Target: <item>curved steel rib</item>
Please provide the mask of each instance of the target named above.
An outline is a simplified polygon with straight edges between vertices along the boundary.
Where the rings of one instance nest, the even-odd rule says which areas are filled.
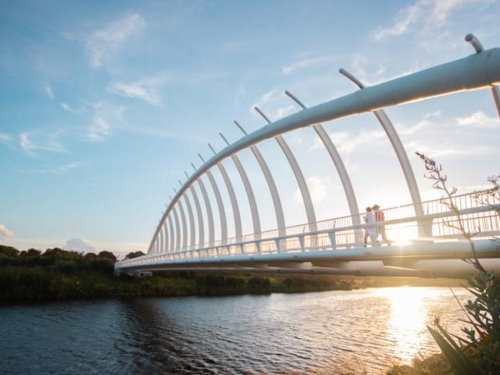
[[[172,210],[174,214],[174,221],[176,232],[175,240],[175,244],[174,251],[178,251],[180,250],[181,240],[180,229],[179,220],[176,207],[175,205]]]
[[[182,240],[181,249],[183,249],[183,250],[187,248],[187,238],[188,240],[187,225],[186,218],[183,206],[181,199],[178,200],[178,205],[180,213],[181,218],[182,230]]]
[[[248,199],[252,217],[253,229],[254,239],[261,239],[261,230],[259,214],[253,190],[245,170],[237,154],[232,154],[231,158],[237,169],[243,183]],[[229,147],[229,143],[222,133],[219,133],[221,137]]]
[[[293,153],[282,135],[276,135],[275,138],[286,157],[297,181],[303,200],[309,227],[309,231],[316,231],[317,229],[316,217],[309,190],[301,169]],[[253,108],[270,124],[272,123],[267,116],[256,106]],[[311,245],[314,246],[316,243],[316,236],[313,236]]]
[[[351,94],[322,103],[281,119],[244,137],[225,148],[202,165],[184,184],[169,205],[163,217],[167,217],[178,199],[186,189],[204,173],[218,162],[241,150],[252,146],[261,141],[292,130],[356,114],[377,110],[382,108],[450,93],[468,90],[474,90],[500,84],[500,49],[494,48],[470,56],[433,67],[402,77],[360,90]],[[156,228],[150,245],[150,249],[160,229],[161,221]]]
[[[213,214],[209,197],[201,177],[201,175],[197,180],[198,183],[204,200],[206,212],[207,212],[208,228],[208,244],[210,247],[213,246],[214,242],[214,221]]]
[[[218,207],[221,230],[221,244],[224,245],[227,243],[227,225],[225,211],[220,191],[214,177],[210,170],[206,172],[206,176],[207,175],[213,191],[215,196]]]
[[[163,249],[165,237],[164,231],[164,227],[163,224],[160,231],[159,240],[159,246],[157,252],[159,253],[163,252]]]
[[[333,163],[336,169],[344,189],[344,190],[354,225],[360,225],[361,223],[359,209],[358,205],[352,184],[342,159],[331,139],[322,125],[319,123],[313,126],[313,128],[319,137],[328,152]],[[299,99],[288,91],[285,91],[285,94],[295,101],[298,105],[304,109],[307,108]],[[359,229],[356,233],[356,242],[362,242],[362,234]]]
[[[392,145],[403,171],[414,207],[417,216],[424,216],[424,212],[418,186],[409,160],[401,140],[392,123],[384,110],[381,109],[372,111],[382,126]],[[351,74],[344,69],[340,69],[339,72],[356,84],[361,90],[365,89],[365,86]],[[431,228],[420,221],[418,221],[420,236],[432,236]]]
[[[190,185],[190,190],[194,200],[196,211],[198,222],[198,236],[199,234],[198,242],[198,246],[199,248],[203,247],[204,243],[204,225],[202,213],[200,203],[196,192],[193,185]]]
[[[231,206],[233,213],[234,223],[236,242],[240,242],[241,240],[242,232],[241,219],[239,207],[232,183],[226,170],[222,162],[222,161],[216,164],[222,176],[228,192],[230,199]],[[209,146],[215,155],[216,153],[212,146],[209,143]]]
[[[273,205],[275,212],[278,231],[280,236],[286,236],[286,228],[283,210],[280,197],[273,177],[268,166],[259,149],[257,145],[251,145],[250,149],[257,161],[262,171],[269,189],[273,203]],[[246,136],[247,134],[241,125],[237,121],[233,121],[237,126]]]
[[[183,195],[187,209],[188,213],[188,217],[190,226],[190,235],[189,248],[192,249],[195,247],[195,239],[196,235],[195,230],[195,224],[194,217],[192,209],[187,192]]]

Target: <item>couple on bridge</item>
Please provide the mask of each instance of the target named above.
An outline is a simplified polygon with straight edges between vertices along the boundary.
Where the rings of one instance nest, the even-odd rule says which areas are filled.
[[[385,216],[379,205],[376,204],[372,207],[366,207],[366,213],[364,218],[365,222],[368,226],[365,230],[364,241],[364,247],[368,246],[367,245],[368,237],[370,237],[371,245],[372,247],[382,245],[378,240],[380,234],[384,243],[385,241],[390,247],[391,241],[387,238],[385,230],[385,226],[383,223],[385,220]]]

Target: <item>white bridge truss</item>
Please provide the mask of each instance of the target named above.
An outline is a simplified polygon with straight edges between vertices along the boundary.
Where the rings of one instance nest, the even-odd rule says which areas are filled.
[[[209,145],[214,154],[207,162],[199,155],[203,164],[189,175],[168,205],[154,233],[146,256],[119,262],[114,266],[118,272],[177,269],[210,269],[276,272],[288,271],[348,274],[411,274],[436,271],[441,275],[456,275],[470,271],[466,262],[449,260],[472,258],[469,244],[453,226],[457,216],[439,201],[422,202],[413,171],[402,143],[393,125],[383,108],[466,90],[490,89],[500,117],[500,94],[497,86],[500,82],[500,48],[485,50],[471,33],[465,39],[473,45],[476,54],[367,88],[352,75],[343,69],[339,71],[358,86],[359,90],[351,94],[308,108],[290,92],[284,92],[301,108],[299,112],[273,122],[258,107],[254,108],[269,125],[249,134],[235,121],[245,136],[232,144],[220,133],[227,146],[218,153]],[[364,248],[362,239],[364,226],[350,179],[339,152],[320,123],[372,111],[383,128],[400,163],[412,201],[409,205],[384,210],[386,218],[385,224],[388,235],[403,228],[415,240],[403,246],[384,246]],[[308,126],[313,127],[329,155],[342,184],[350,212],[349,216],[321,221],[317,221],[309,190],[300,167],[282,134]],[[259,149],[259,142],[272,138],[276,140],[292,170],[300,190],[307,220],[302,226],[286,227],[281,198],[273,177]],[[471,194],[453,197],[467,227],[475,236],[476,250],[479,258],[500,258],[500,245],[498,241],[487,239],[500,234],[500,206],[484,205]],[[263,173],[272,199],[276,221],[276,230],[262,232],[257,202],[251,182],[237,152],[250,149]],[[250,207],[253,229],[253,234],[243,235],[238,201],[230,178],[222,162],[227,159],[232,160],[242,181]],[[231,206],[226,211],[219,187],[211,171],[215,167],[221,173]],[[228,213],[234,222],[235,236],[228,239],[227,228]],[[218,210],[220,238],[215,239],[214,209]],[[213,207],[202,176],[207,178],[216,201]],[[500,261],[484,259],[500,271]],[[199,198],[195,188],[197,184],[202,194]],[[207,222],[205,234],[204,216]]]

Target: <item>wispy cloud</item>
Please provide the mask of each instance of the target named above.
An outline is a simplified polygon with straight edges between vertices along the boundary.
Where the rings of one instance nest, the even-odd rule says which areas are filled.
[[[94,32],[86,42],[86,46],[90,54],[91,65],[96,68],[101,66],[105,62],[109,55],[124,45],[125,42],[132,36],[139,33],[145,26],[146,22],[142,16],[136,12],[111,23],[102,29]]]
[[[0,133],[0,142],[7,142],[11,140],[11,138],[8,134],[2,133]]]
[[[323,178],[318,176],[310,176],[306,181],[313,203],[317,205],[323,202],[326,196],[327,188],[327,184]],[[300,189],[296,189],[294,193],[294,200],[299,203],[302,203],[303,201]]]
[[[254,106],[259,106],[266,105],[274,101],[278,93],[278,89],[272,89],[258,97],[254,104]],[[253,111],[253,107],[252,105],[251,111]]]
[[[53,152],[65,152],[66,150],[65,146],[61,142],[60,137],[65,133],[62,129],[57,131],[49,134],[42,133],[38,131],[24,132],[19,134],[19,145],[23,151],[28,152],[36,151],[37,150]]]
[[[375,63],[366,56],[360,54],[356,54],[352,56],[348,70],[366,86],[371,86],[397,78],[411,74],[421,70],[428,66],[423,63],[418,61],[412,62],[410,67],[402,71],[387,71],[387,67],[384,65],[379,63]]]
[[[242,99],[245,97],[246,92],[244,84],[241,80],[238,84],[238,86],[234,96],[233,101],[234,105],[236,106],[240,104]]]
[[[274,121],[281,118],[289,115],[297,111],[297,107],[293,104],[283,104],[282,102],[287,99],[284,94],[280,92],[276,89],[272,89],[259,97],[254,103],[250,109],[250,112],[254,115],[260,117],[254,109],[255,106],[262,110],[270,120],[270,121]],[[272,109],[268,107],[273,106]],[[289,103],[291,101],[288,99]]]
[[[399,11],[396,17],[395,23],[391,26],[380,28],[374,32],[374,39],[379,40],[391,36],[396,36],[407,33],[414,24],[422,18],[424,4],[429,2],[425,0],[424,1],[420,0],[404,8]]]
[[[424,119],[414,125],[405,127],[400,127],[400,130],[398,131],[399,135],[411,135],[415,134],[424,129],[428,128],[433,125],[433,123],[429,121]]]
[[[6,238],[10,237],[14,234],[9,230],[8,230],[6,226],[2,224],[0,224],[0,241],[2,241]]]
[[[66,103],[62,102],[64,103],[60,103],[60,105],[64,110],[69,112],[71,111],[71,107]]]
[[[361,80],[364,84],[368,85],[372,85],[388,80],[388,78],[383,76],[386,71],[386,67],[382,64],[378,64],[373,70],[371,62],[365,55],[357,54],[352,57],[351,61],[350,70],[355,77]],[[366,71],[368,66],[370,66],[370,72]]]
[[[80,162],[73,162],[66,164],[62,165],[53,167],[48,167],[39,169],[35,169],[27,171],[26,172],[36,173],[43,174],[63,174],[68,171],[79,167],[83,164]]]
[[[491,132],[490,129],[498,129],[500,126],[500,121],[494,117],[490,117],[481,111],[475,112],[468,116],[460,117],[450,117],[444,116],[439,112],[426,114],[422,120],[413,125],[397,124],[398,132],[402,137],[409,140],[405,147],[409,153],[417,150],[433,157],[463,158],[465,156],[480,156],[488,154],[500,154],[497,146],[498,142],[495,132]],[[479,141],[476,146],[471,146],[470,143],[473,140]]]
[[[485,183],[485,184],[464,185],[458,186],[457,187],[458,191],[462,192],[460,193],[474,192],[483,191],[491,188],[492,187],[491,183],[490,185]]]
[[[426,119],[439,118],[441,116],[442,112],[441,110],[436,110],[438,111],[431,112],[424,115],[425,120]]]
[[[103,102],[99,102],[94,104],[94,114],[93,119],[88,129],[88,137],[91,141],[100,142],[106,140],[110,136],[112,129],[112,123],[121,122],[123,121],[123,117],[124,107],[113,107]]]
[[[158,91],[168,80],[167,75],[159,75],[134,82],[125,82],[119,81],[113,83],[108,86],[109,91],[118,95],[127,97],[140,99],[153,104],[161,104],[162,99]]]
[[[92,123],[89,128],[89,138],[94,141],[103,141],[109,136],[110,132],[110,126],[108,122],[102,116],[96,115]]]
[[[330,137],[340,153],[344,153],[348,154],[353,152],[358,149],[362,146],[367,145],[372,145],[376,148],[376,143],[382,140],[386,137],[385,133],[380,130],[367,131],[363,130],[356,134],[351,134],[347,132],[339,132],[331,133]],[[319,143],[318,139],[313,147],[322,147]]]
[[[50,85],[48,83],[45,87],[45,92],[50,99],[54,99],[54,97],[55,97],[52,89]]]
[[[315,57],[302,58],[296,61],[295,61],[288,65],[282,67],[282,74],[289,74],[294,72],[298,70],[306,69],[312,67],[331,63],[339,59],[339,57],[329,56],[319,56]]]
[[[412,147],[412,148],[433,158],[439,158],[445,156],[449,157],[451,156],[455,157],[474,156],[481,156],[487,153],[491,153],[495,150],[491,150],[488,146],[481,146],[464,148],[459,145],[450,146],[446,145],[446,146],[440,148],[435,145],[430,144],[423,144],[416,148]]]
[[[469,116],[455,118],[459,126],[468,127],[487,129],[494,129],[492,128],[500,129],[500,119],[497,117],[490,117],[481,111],[477,111]]]
[[[123,130],[131,133],[144,135],[154,137],[158,137],[175,140],[193,142],[202,144],[206,144],[206,136],[199,132],[195,130],[191,131],[180,131],[174,132],[164,128],[164,127],[139,126],[132,124],[127,124],[121,128]]]
[[[58,104],[60,105],[60,106],[64,111],[77,114],[81,114],[84,110],[81,108],[75,108],[69,104],[65,102],[62,102]]]
[[[418,0],[413,3],[403,8],[398,12],[392,25],[379,28],[373,33],[374,40],[381,40],[388,37],[406,34],[415,31],[418,35],[433,33],[444,26],[453,12],[463,7],[470,5],[486,4],[495,2],[493,0]]]

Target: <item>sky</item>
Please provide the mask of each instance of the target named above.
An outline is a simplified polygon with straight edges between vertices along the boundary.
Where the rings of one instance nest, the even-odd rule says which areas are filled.
[[[232,143],[243,135],[233,123],[235,119],[250,133],[266,124],[253,109],[257,104],[273,121],[300,110],[282,93],[288,89],[310,107],[353,92],[358,88],[337,72],[340,67],[348,70],[368,86],[475,53],[472,47],[463,40],[467,32],[476,35],[486,49],[500,46],[500,0],[333,1],[258,0],[254,1],[155,1],[79,1],[21,0],[1,2],[0,20],[0,242],[20,249],[62,247],[84,251],[110,250],[118,254],[147,249],[166,204],[193,169],[201,165],[198,152],[206,159],[212,155],[207,142],[219,151],[226,145],[219,135],[219,131]],[[488,89],[457,94],[386,109],[409,155],[424,200],[436,197],[414,152],[421,151],[442,163],[452,184],[464,193],[487,187],[487,177],[499,173],[500,121]],[[360,209],[378,202],[383,208],[411,203],[399,164],[386,136],[373,114],[364,114],[323,124],[341,154],[352,180]],[[307,127],[284,135],[304,171],[319,220],[350,214],[339,178],[313,130]],[[266,140],[259,145],[277,182],[282,197],[287,225],[304,224],[306,217],[296,181],[275,140]],[[272,202],[261,171],[248,149],[238,153],[249,175],[258,199],[263,229],[274,229]],[[250,212],[242,184],[231,160],[223,161],[235,186],[243,218],[243,233],[251,233]],[[224,187],[219,170],[212,170],[220,187]],[[225,208],[230,207],[228,195],[224,192]],[[230,237],[234,231],[228,219]]]

